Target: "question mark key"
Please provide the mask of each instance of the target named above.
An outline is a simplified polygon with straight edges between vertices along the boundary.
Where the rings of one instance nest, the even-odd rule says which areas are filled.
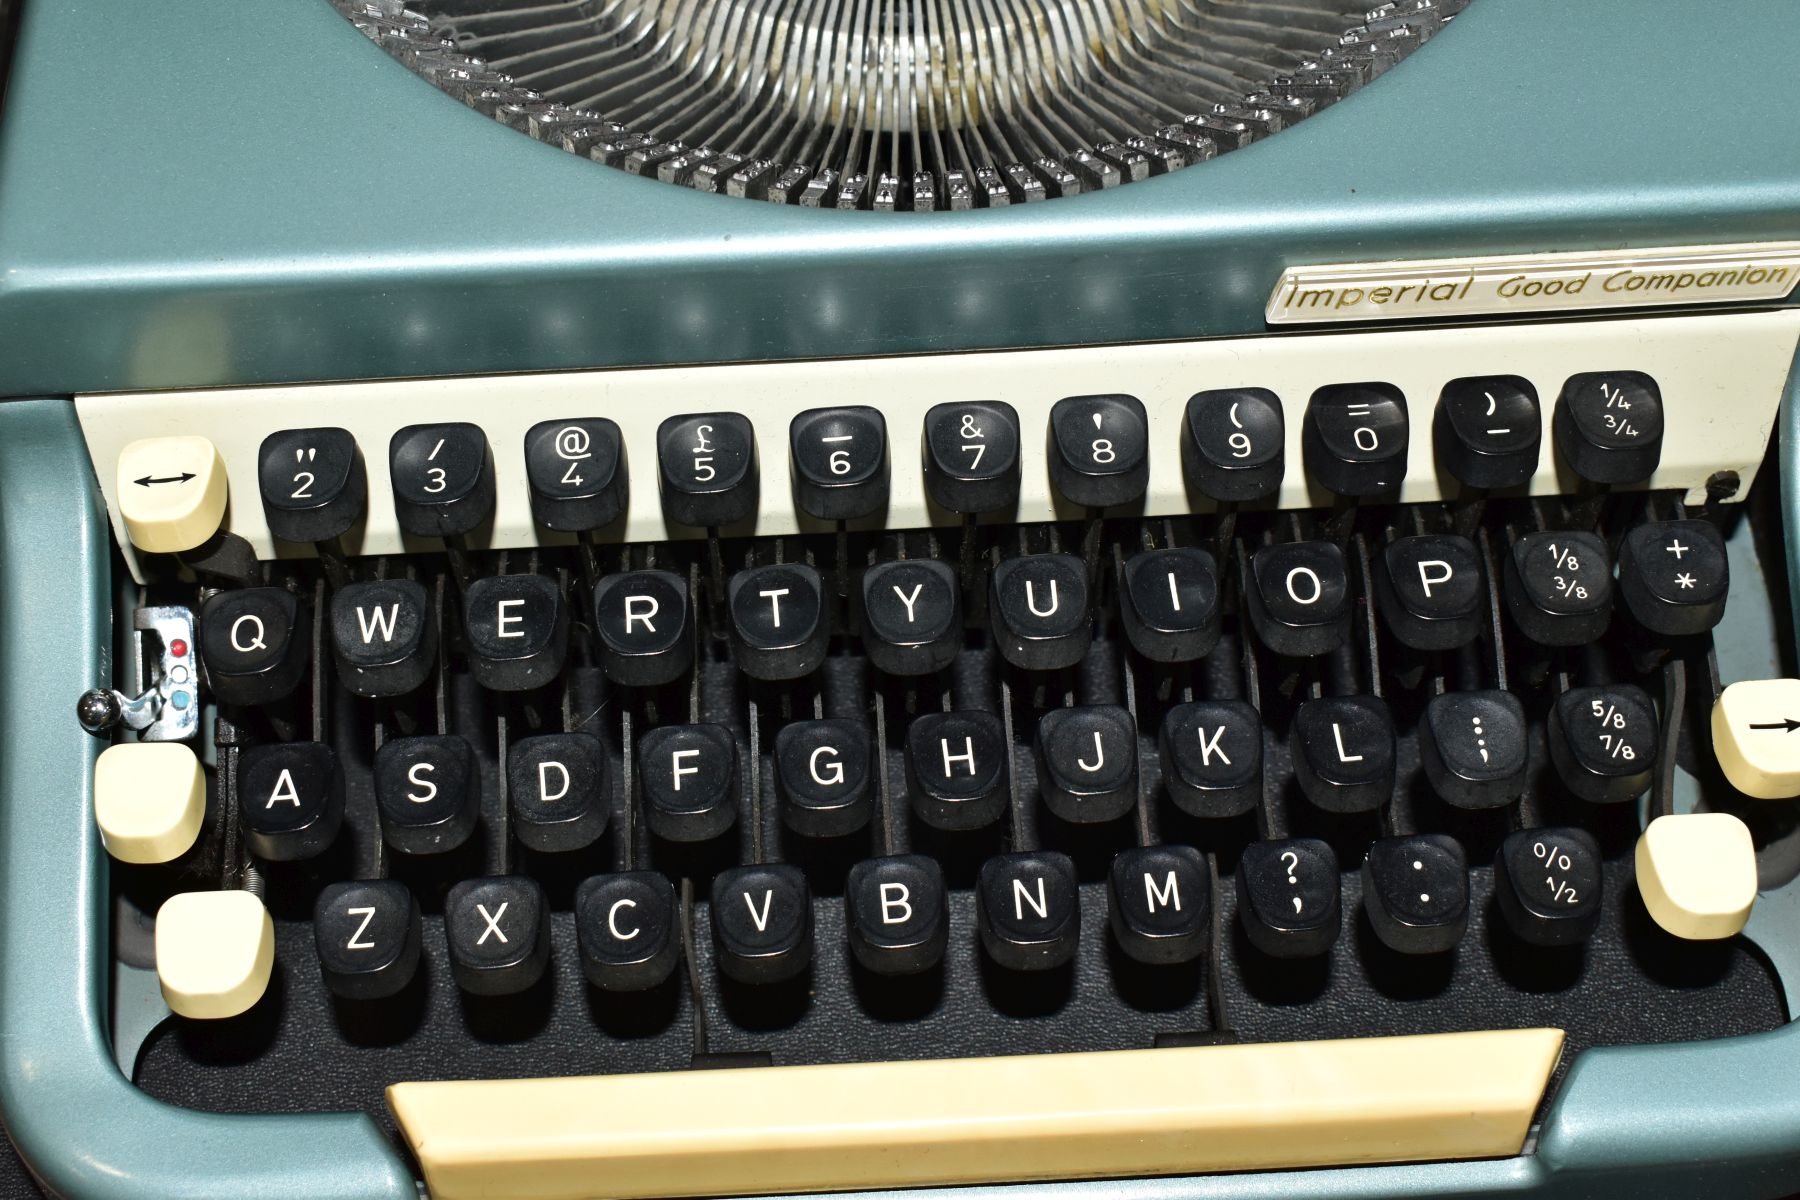
[[[1279,958],[1313,957],[1327,952],[1339,937],[1342,921],[1340,871],[1335,853],[1325,841],[1312,838],[1293,838],[1251,843],[1240,854],[1236,872],[1238,914],[1250,943],[1265,954]]]

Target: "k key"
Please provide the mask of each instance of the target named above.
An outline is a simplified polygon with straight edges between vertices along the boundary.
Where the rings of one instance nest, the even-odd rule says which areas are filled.
[[[408,426],[396,432],[390,442],[389,463],[396,518],[403,532],[423,537],[449,537],[468,534],[492,516],[496,499],[491,449],[481,426],[465,423]]]
[[[688,585],[683,577],[667,571],[644,570],[604,576],[594,588],[593,629],[598,642],[602,668],[609,680],[629,686],[654,687],[682,678],[692,664],[694,650]]]
[[[468,586],[463,602],[470,671],[481,686],[498,691],[523,691],[547,685],[561,671],[568,642],[568,620],[558,582],[537,574],[489,577],[477,580]]]
[[[614,992],[640,991],[655,987],[668,978],[681,957],[678,897],[671,882],[660,873],[641,871],[594,876],[584,881],[577,890],[574,903],[576,930],[584,974],[598,989]]]
[[[331,629],[333,654],[339,677],[350,692],[367,697],[399,696],[418,688],[432,671],[437,651],[437,634],[428,594],[423,586],[410,579],[357,582],[338,589],[331,600]]]
[[[1200,818],[1226,818],[1250,811],[1261,801],[1263,774],[1263,726],[1257,710],[1242,700],[1218,700],[1175,705],[1165,716],[1159,736],[1159,755],[1164,786],[1178,808]]]
[[[353,1000],[375,1000],[394,995],[406,986],[416,974],[421,948],[421,921],[417,902],[404,884],[387,880],[330,883],[319,892],[313,911],[313,933],[323,981],[334,994]]]
[[[295,594],[279,586],[222,590],[207,600],[200,611],[198,637],[208,682],[220,702],[239,705],[266,705],[281,700],[293,692],[308,671],[312,623],[310,611]]]
[[[926,824],[945,830],[981,829],[999,819],[1008,801],[1008,761],[1012,749],[997,715],[982,711],[953,711],[922,714],[908,726],[906,760],[908,790],[915,811]]]
[[[452,887],[444,901],[444,921],[452,974],[461,989],[474,995],[506,995],[520,993],[537,983],[548,964],[550,949],[549,908],[538,881],[518,875],[468,879]]]
[[[367,501],[366,468],[359,448],[350,432],[336,427],[277,431],[264,439],[258,453],[258,482],[265,518],[273,536],[286,541],[303,543],[324,541],[344,535],[364,517]]]
[[[949,564],[931,559],[880,562],[864,573],[862,587],[866,653],[876,667],[893,675],[921,675],[948,668],[962,646],[959,588],[955,571]]]

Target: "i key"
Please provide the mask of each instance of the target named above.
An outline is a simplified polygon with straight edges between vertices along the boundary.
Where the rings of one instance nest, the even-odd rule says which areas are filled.
[[[703,528],[731,525],[755,517],[759,500],[759,477],[754,430],[748,418],[738,413],[713,413],[670,417],[659,426],[657,440],[662,505],[666,519],[672,523]]]
[[[817,669],[824,657],[830,635],[822,582],[816,570],[804,564],[778,564],[739,571],[730,578],[727,588],[733,656],[739,669],[751,677],[768,681],[800,678]]]
[[[1648,695],[1639,686],[1627,685],[1573,688],[1559,697],[1553,709],[1548,736],[1552,759],[1563,782],[1576,796],[1593,803],[1620,803],[1636,799],[1649,787],[1660,742],[1655,708]]]
[[[1339,496],[1370,497],[1393,491],[1401,485],[1406,473],[1410,423],[1404,394],[1392,384],[1371,382],[1325,386],[1312,393],[1303,422],[1302,447],[1307,475]]]
[[[595,585],[593,603],[593,628],[599,644],[601,667],[608,678],[625,686],[651,687],[664,685],[684,676],[692,665],[694,650],[687,580],[669,571],[643,570],[605,576]]]
[[[796,832],[809,837],[840,837],[865,827],[871,814],[874,790],[871,775],[873,751],[868,731],[857,722],[839,719],[796,722],[783,727],[776,736],[774,753],[775,775],[785,823]]]
[[[1535,532],[1518,538],[1504,563],[1503,594],[1508,612],[1521,631],[1532,640],[1544,646],[1576,646],[1589,644],[1604,635],[1611,619],[1613,579],[1607,545],[1597,536],[1586,532]]]
[[[1469,891],[1466,859],[1461,846],[1455,839],[1438,833],[1380,838],[1371,845],[1362,869],[1364,906],[1376,935],[1391,949],[1402,954],[1432,954],[1451,950],[1460,940],[1468,923]]]
[[[1189,487],[1218,502],[1246,502],[1269,498],[1279,490],[1285,467],[1285,424],[1281,401],[1275,393],[1262,388],[1234,388],[1201,392],[1191,396],[1186,406],[1182,452],[1184,471]]]
[[[1131,645],[1148,660],[1160,662],[1190,662],[1205,657],[1213,648],[1219,636],[1218,588],[1215,561],[1209,552],[1189,547],[1142,552],[1124,563],[1123,622]]]
[[[967,514],[1006,510],[1017,506],[1021,480],[1019,419],[1013,406],[997,400],[939,404],[926,413],[923,432],[925,485],[931,501],[951,512]]]
[[[201,608],[198,631],[201,656],[212,691],[221,702],[237,705],[268,705],[291,695],[306,673],[309,661],[312,623],[310,609],[284,587],[259,587],[221,591],[209,598]]]
[[[609,815],[609,791],[605,750],[597,738],[587,733],[567,732],[521,738],[508,748],[507,783],[513,835],[526,847],[543,852],[567,852],[582,849],[595,841],[605,829]]]
[[[1039,785],[1046,806],[1061,819],[1075,823],[1090,824],[1114,820],[1132,809],[1138,798],[1137,734],[1131,715],[1120,706],[1107,705],[1056,709],[1044,714],[1038,725],[1035,747],[1039,770]]]
[[[353,435],[340,428],[311,428],[279,431],[263,439],[258,454],[258,484],[266,521],[273,536],[289,542],[323,542],[343,535],[364,517],[367,500],[366,468]]]
[[[979,710],[926,713],[915,719],[907,731],[906,772],[914,810],[927,825],[944,830],[972,830],[988,826],[1001,816],[1008,802],[1007,768],[1010,745],[997,715]]]
[[[1206,858],[1191,846],[1165,845],[1123,851],[1114,858],[1108,877],[1109,923],[1120,948],[1135,961],[1158,966],[1194,961],[1206,950],[1211,917],[1211,875]]]
[[[1253,842],[1244,848],[1239,858],[1236,879],[1239,919],[1250,942],[1266,955],[1278,958],[1313,957],[1327,952],[1337,941],[1342,926],[1340,866],[1330,844],[1312,837]]]
[[[1442,388],[1433,421],[1434,449],[1438,461],[1456,479],[1469,488],[1500,489],[1524,485],[1537,471],[1543,430],[1538,395],[1530,382],[1516,375],[1454,378]]]
[[[981,865],[976,890],[978,924],[981,941],[990,958],[1002,967],[1022,971],[1048,970],[1066,964],[1075,952],[1080,931],[1078,882],[1073,862],[1067,855],[1050,851],[1026,851],[994,856]]]
[[[1716,526],[1699,519],[1647,523],[1631,529],[1621,543],[1618,570],[1619,588],[1629,612],[1644,628],[1664,637],[1690,636],[1711,630],[1723,617],[1729,585],[1729,566],[1724,542]]]
[[[886,976],[913,974],[934,968],[942,959],[947,943],[949,923],[944,879],[938,862],[920,855],[899,855],[865,860],[850,868],[844,895],[848,936],[856,960],[871,972]]]
[[[537,574],[484,577],[470,584],[464,597],[465,629],[471,674],[481,686],[494,691],[522,691],[546,685],[560,674],[567,648],[568,620],[558,582]]]
[[[331,845],[341,826],[344,809],[344,776],[331,746],[317,742],[294,742],[247,747],[240,752],[237,767],[238,806],[245,845],[256,857],[269,861],[295,861],[315,857]]]
[[[1294,718],[1294,762],[1303,793],[1316,807],[1333,813],[1373,811],[1391,798],[1396,764],[1395,730],[1386,702],[1372,695],[1312,699],[1300,704]]]
[[[314,908],[312,925],[323,982],[334,994],[352,1000],[376,1000],[392,996],[407,986],[416,973],[421,951],[421,920],[417,903],[405,884],[389,880],[330,883],[319,892]]]
[[[1529,761],[1528,729],[1522,704],[1513,693],[1496,690],[1442,693],[1429,699],[1419,729],[1420,762],[1433,789],[1447,803],[1469,811],[1507,806],[1524,792]]]
[[[616,423],[603,417],[546,421],[533,425],[524,436],[524,452],[531,508],[535,520],[549,530],[583,532],[609,525],[624,513],[629,494],[629,477],[621,433]]]
[[[637,871],[596,876],[583,881],[576,891],[574,906],[577,939],[585,977],[598,988],[609,992],[641,991],[656,987],[669,977],[682,956],[678,922],[679,902],[674,887],[666,877],[657,872]]]
[[[942,670],[954,661],[962,642],[959,591],[955,570],[947,563],[931,559],[882,562],[864,572],[862,587],[866,654],[879,670],[896,675],[920,675]]]
[[[1233,817],[1249,811],[1260,802],[1262,793],[1263,729],[1258,710],[1242,700],[1215,700],[1176,705],[1166,714],[1159,735],[1159,754],[1165,788],[1178,808],[1196,817],[1208,819]]]
[[[1065,397],[1052,407],[1050,419],[1050,475],[1057,492],[1074,504],[1096,509],[1131,503],[1144,497],[1149,475],[1149,438],[1145,408],[1137,398],[1122,394]]]
[[[356,582],[336,590],[331,602],[331,626],[333,655],[339,677],[350,692],[367,697],[401,696],[418,688],[430,673],[437,654],[437,633],[426,588],[409,579]]]
[[[510,995],[525,991],[538,982],[549,962],[550,936],[548,903],[537,880],[520,876],[497,876],[464,880],[451,888],[444,901],[444,922],[452,974],[459,987],[472,995]]]
[[[449,852],[464,843],[474,829],[480,810],[481,774],[472,748],[462,736],[432,735],[392,740],[382,745],[374,759],[374,782],[384,841],[398,852],[421,855]]]
[[[1591,936],[1599,921],[1603,888],[1599,847],[1592,834],[1576,827],[1524,829],[1508,835],[1496,856],[1494,871],[1496,901],[1510,929],[1525,943],[1540,946],[1565,946],[1584,942]]]
[[[699,842],[720,836],[736,822],[740,778],[738,748],[731,729],[715,724],[660,726],[645,731],[638,745],[639,776],[648,824],[655,835],[676,842]]]
[[[812,409],[798,414],[790,424],[790,444],[795,502],[803,512],[823,520],[846,521],[876,514],[886,508],[889,494],[889,469],[885,420],[879,410],[865,406]]]
[[[1248,598],[1251,621],[1261,641],[1278,654],[1300,657],[1320,656],[1338,648],[1348,634],[1351,599],[1344,553],[1336,543],[1320,541],[1303,541],[1266,546],[1252,553],[1249,569],[1250,585]]]
[[[1065,554],[1035,554],[1004,560],[992,572],[990,609],[997,648],[1010,664],[1028,670],[1054,670],[1072,666],[1086,655],[1092,637],[1085,566],[1080,558]]]
[[[793,978],[809,966],[813,948],[811,900],[803,872],[790,864],[760,864],[726,870],[715,876],[711,891],[710,916],[719,969],[730,978],[747,984],[766,984]]]
[[[468,534],[492,516],[496,499],[491,450],[482,428],[469,422],[407,426],[394,433],[389,447],[390,473],[397,522],[404,532],[423,537],[452,537]]]
[[[1654,379],[1639,371],[1577,373],[1564,383],[1553,417],[1553,436],[1558,453],[1579,478],[1598,484],[1632,484],[1647,481],[1659,466],[1664,424],[1661,393]]]
[[[1406,646],[1423,651],[1450,650],[1473,641],[1480,629],[1486,592],[1482,579],[1479,554],[1470,539],[1456,535],[1421,535],[1396,539],[1385,547],[1376,579],[1380,610],[1393,635]]]

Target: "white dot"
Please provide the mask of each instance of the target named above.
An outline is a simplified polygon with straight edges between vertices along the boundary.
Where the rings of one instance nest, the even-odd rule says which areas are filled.
[[[1420,896],[1420,901],[1423,903],[1427,903],[1431,900],[1429,894],[1421,893]]]
[[[1415,860],[1412,864],[1413,870],[1423,870],[1423,865],[1421,861]]]

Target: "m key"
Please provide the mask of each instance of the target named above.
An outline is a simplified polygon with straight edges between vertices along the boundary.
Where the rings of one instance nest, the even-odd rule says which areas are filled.
[[[1203,953],[1207,944],[1211,910],[1211,874],[1205,857],[1191,846],[1169,845],[1126,850],[1115,856],[1108,876],[1109,920],[1115,938],[1126,955],[1139,962],[1163,965],[1193,961]]]

